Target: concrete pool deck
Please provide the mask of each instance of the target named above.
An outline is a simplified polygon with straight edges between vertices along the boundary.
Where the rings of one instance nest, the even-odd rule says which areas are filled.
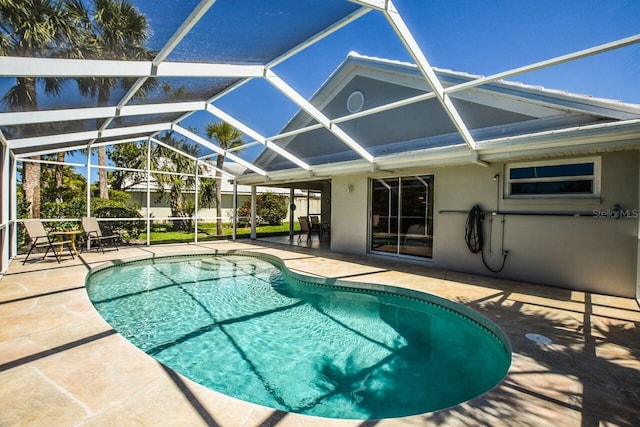
[[[59,264],[52,257],[43,262],[33,261],[22,267],[23,255],[16,258],[0,281],[0,426],[44,425],[51,426],[95,425],[196,426],[351,426],[484,425],[561,426],[638,425],[640,418],[640,310],[635,300],[470,275],[377,258],[356,257],[264,241],[237,240],[202,244],[125,247],[117,251],[83,253],[74,260],[67,257]],[[513,350],[513,361],[508,375],[500,385],[478,398],[445,410],[398,419],[361,421],[333,420],[297,415],[243,402],[207,389],[166,368],[122,338],[96,312],[85,293],[84,280],[89,269],[109,260],[123,260],[135,257],[186,253],[191,251],[240,250],[269,253],[283,259],[288,268],[305,274],[406,287],[428,292],[467,305],[497,323],[509,337]],[[528,333],[542,334],[553,341],[547,345],[537,344],[524,337]]]

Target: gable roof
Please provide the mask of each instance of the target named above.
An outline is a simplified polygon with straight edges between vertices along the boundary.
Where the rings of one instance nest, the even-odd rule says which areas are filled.
[[[458,132],[449,121],[417,66],[410,63],[366,56],[351,52],[308,101],[341,127],[374,156],[376,165],[444,164],[484,160],[513,157],[517,151],[523,156],[558,154],[580,151],[628,147],[637,143],[640,129],[640,105],[503,80],[493,81],[481,85],[465,87],[470,83],[481,81],[483,76],[435,68],[434,72],[451,97],[477,144],[477,150],[469,150]],[[328,174],[348,173],[370,169],[350,148],[325,131],[301,109],[285,126],[280,133],[284,138],[277,140],[278,145],[319,169],[325,168]],[[292,164],[275,153],[264,151],[254,163],[259,167],[285,179],[302,176],[291,169]],[[350,113],[345,101],[356,90],[365,100],[361,111]],[[413,133],[405,131],[407,127],[417,127],[416,120],[424,125]],[[302,129],[309,129],[307,133],[296,133]],[[384,139],[385,128],[390,129]]]

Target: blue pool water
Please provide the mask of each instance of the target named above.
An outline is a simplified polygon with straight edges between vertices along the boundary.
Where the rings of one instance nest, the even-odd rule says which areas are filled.
[[[290,277],[281,266],[254,257],[226,255],[159,259],[124,264],[92,272],[87,279],[87,290],[96,309],[122,335],[138,347],[172,369],[209,388],[243,400],[282,410],[332,418],[375,419],[412,415],[449,407],[477,396],[495,386],[506,375],[511,359],[509,345],[488,328],[449,308],[416,298],[385,292],[348,289],[301,282]]]

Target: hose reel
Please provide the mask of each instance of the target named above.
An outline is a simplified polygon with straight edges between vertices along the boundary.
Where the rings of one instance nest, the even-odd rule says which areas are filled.
[[[503,258],[502,263],[498,270],[491,268],[485,260],[483,246],[484,246],[483,225],[485,215],[480,206],[476,204],[471,209],[468,214],[465,226],[465,241],[469,250],[473,253],[480,253],[482,258],[483,263],[488,270],[494,273],[498,273],[502,271],[505,265],[508,251],[502,251]]]

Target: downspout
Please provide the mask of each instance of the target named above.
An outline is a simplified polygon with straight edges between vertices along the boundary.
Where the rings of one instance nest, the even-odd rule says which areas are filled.
[[[289,236],[290,240],[293,240],[294,236],[294,219],[295,211],[294,209],[295,203],[294,195],[295,190],[292,186],[292,188],[290,188],[289,201],[290,199],[289,209]]]

